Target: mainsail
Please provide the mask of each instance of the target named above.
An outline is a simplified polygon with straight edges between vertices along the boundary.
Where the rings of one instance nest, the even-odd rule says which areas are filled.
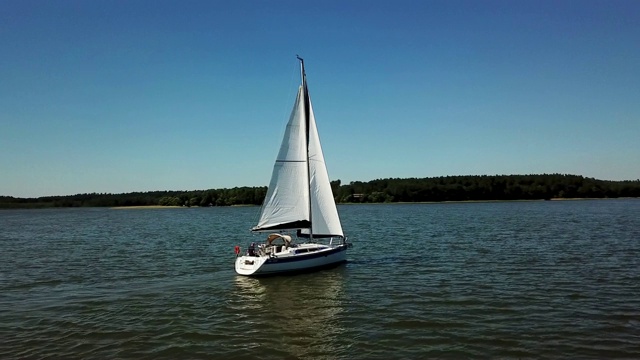
[[[302,72],[302,84],[299,89],[274,168],[259,220],[253,231],[263,231],[283,229],[300,229],[302,235],[317,237],[344,236],[340,222],[331,188],[309,95],[304,72],[304,64],[301,60]]]

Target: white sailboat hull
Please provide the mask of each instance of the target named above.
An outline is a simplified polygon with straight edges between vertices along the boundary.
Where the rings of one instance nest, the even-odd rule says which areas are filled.
[[[346,256],[347,244],[342,244],[337,246],[324,248],[321,250],[301,255],[286,255],[280,256],[276,255],[272,256],[265,255],[259,256],[252,256],[244,255],[236,258],[235,267],[236,272],[240,275],[251,276],[261,276],[310,271],[328,267],[339,264],[346,261]]]

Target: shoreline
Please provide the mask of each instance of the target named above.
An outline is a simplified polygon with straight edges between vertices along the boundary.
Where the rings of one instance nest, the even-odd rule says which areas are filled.
[[[376,203],[360,202],[352,202],[336,203],[336,205],[344,206],[355,205],[389,205],[396,204],[400,205],[415,204],[445,204],[468,203],[486,203],[509,202],[525,202],[552,201],[556,202],[561,201],[578,201],[601,200],[605,200],[640,199],[640,197],[609,197],[607,198],[562,198],[540,199],[526,199],[504,200],[470,200],[448,201],[407,202],[380,202]],[[138,205],[134,206],[93,206],[93,208],[106,208],[116,210],[131,209],[135,210],[140,209],[166,209],[189,208],[200,208],[200,206],[173,206],[151,205]],[[0,206],[0,210],[35,209],[63,209],[80,208],[83,206],[45,206],[49,204],[18,204],[23,206],[15,206],[15,204],[10,204],[14,206]],[[214,207],[254,207],[259,205],[237,204],[239,205],[213,206]],[[92,208],[92,206],[87,206],[87,208]]]
[[[413,202],[378,202],[374,203],[358,202],[354,202],[336,203],[336,205],[361,205],[365,204],[374,205],[397,204],[433,204],[476,203],[511,202],[531,202],[554,201],[571,201],[594,200],[606,200],[629,199],[640,199],[640,198],[636,197],[618,197],[614,198],[611,197],[607,198],[561,198],[539,199],[524,199],[502,200],[459,200],[437,201]]]
[[[122,206],[110,207],[110,209],[118,210],[129,209],[166,209],[185,208],[189,208],[185,206],[173,206],[153,205],[142,205],[140,206]]]

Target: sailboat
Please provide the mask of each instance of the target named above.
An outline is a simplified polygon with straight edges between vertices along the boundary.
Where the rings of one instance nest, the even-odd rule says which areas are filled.
[[[351,245],[344,234],[331,188],[307,85],[304,60],[298,56],[301,72],[301,82],[273,170],[270,182],[257,224],[250,230],[255,233],[267,233],[265,241],[259,244],[252,243],[243,255],[236,246],[235,270],[239,275],[254,276],[279,274],[315,270],[336,265],[346,261],[346,251]]]

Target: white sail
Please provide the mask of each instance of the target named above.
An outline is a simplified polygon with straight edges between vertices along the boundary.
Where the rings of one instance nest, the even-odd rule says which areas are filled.
[[[331,187],[321,146],[320,140],[310,99],[309,100],[309,162],[311,182],[312,232],[313,236],[344,236]],[[303,233],[308,233],[308,231],[303,231]]]
[[[298,93],[273,170],[271,179],[258,224],[252,230],[292,229],[299,228],[301,224],[306,224],[307,228],[310,220],[309,211],[309,199],[305,119],[305,112],[304,89],[301,85]]]
[[[329,179],[306,83],[303,71],[303,83],[300,87],[285,133],[275,165],[258,224],[252,230],[300,229],[303,236],[325,237],[334,236],[344,237]]]

